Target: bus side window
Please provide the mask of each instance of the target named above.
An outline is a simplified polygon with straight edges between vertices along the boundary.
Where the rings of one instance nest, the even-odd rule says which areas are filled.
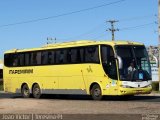
[[[24,66],[24,53],[20,53],[18,56],[19,60],[19,66]]]
[[[84,61],[85,56],[84,55],[84,48],[82,47],[78,48],[77,49],[77,63],[83,63]]]
[[[37,53],[36,57],[36,61],[37,63],[35,64],[40,65],[41,65],[41,52],[37,52],[36,55]]]
[[[4,57],[4,62],[5,66],[11,67],[19,65],[18,64],[18,59],[17,54],[5,54]]]
[[[0,69],[0,79],[3,79],[3,69]]]
[[[55,63],[58,64],[59,62],[60,51],[58,50],[55,51],[56,56],[55,61],[56,59]]]
[[[65,54],[66,52],[62,49],[59,50],[57,50],[56,53],[56,63],[58,64],[62,64],[66,62],[65,58],[65,56],[67,60],[67,54]]]
[[[29,53],[25,53],[25,66],[29,66],[30,64],[30,58],[31,54]]]
[[[67,51],[69,50],[66,49],[61,50],[63,51],[63,62],[61,63],[65,64],[68,63],[67,55]]]
[[[31,55],[31,60],[30,58],[31,64],[32,65],[37,65],[37,52],[32,52]]]
[[[72,53],[72,49],[66,49],[67,54],[66,52],[67,55],[66,58],[67,56],[66,60],[67,58],[67,62],[68,64],[73,62],[71,60]]]
[[[15,54],[13,56],[13,66],[18,66],[18,56],[19,55]]]
[[[71,51],[71,63],[77,63],[77,49],[76,48],[72,48]]]
[[[7,66],[11,66],[12,65],[12,61],[13,60],[9,59],[10,58],[10,54],[5,54],[4,57],[4,65]]]
[[[90,47],[86,47],[85,50],[85,62],[99,62],[98,50],[98,46],[88,46]]]
[[[42,65],[44,65],[48,64],[48,51],[43,51],[42,54],[42,59],[41,57],[42,63]]]
[[[64,51],[62,50],[60,50],[58,56],[58,61],[56,62],[60,63],[63,63],[64,61]]]
[[[48,51],[48,64],[55,64],[55,58],[56,56],[55,51],[51,50],[53,51]]]

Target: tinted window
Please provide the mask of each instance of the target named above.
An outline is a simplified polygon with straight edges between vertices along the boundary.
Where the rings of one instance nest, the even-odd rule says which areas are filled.
[[[24,61],[25,63],[24,58],[24,54],[22,53],[18,55],[19,62],[19,66],[24,66]]]
[[[32,52],[34,53],[31,53],[31,57],[30,61],[31,65],[36,65],[37,63],[37,56],[36,52]]]
[[[56,62],[57,64],[61,63],[63,58],[62,59],[62,54],[60,50],[56,50]]]
[[[88,46],[90,47],[86,47],[85,50],[85,62],[99,62],[98,50],[98,46]]]
[[[77,59],[77,55],[78,49],[74,48],[72,48],[69,55],[70,55],[71,63],[77,63],[78,62]]]
[[[84,56],[85,58],[84,53],[84,48],[78,48],[77,51],[77,62],[79,63],[83,63],[84,61]]]
[[[43,51],[42,54],[42,58],[41,56],[42,61],[42,65],[48,64],[48,51]]]
[[[41,52],[37,52],[36,55],[37,53],[36,58],[36,63],[37,61],[36,65],[41,65]]]
[[[12,63],[13,65],[14,66],[18,66],[19,60],[19,58],[17,54],[14,54],[13,57],[14,58],[10,58],[14,60],[10,61],[14,63]]]
[[[48,50],[36,51],[30,52],[26,52],[14,54],[5,54],[4,59],[5,57],[5,61],[4,61],[6,66],[26,66],[43,65],[66,64],[83,63],[95,63],[99,62],[98,46],[88,46],[84,47],[84,46],[82,47],[78,47],[62,49]]]
[[[26,66],[30,65],[30,61],[31,55],[30,53],[25,53],[25,66]]]
[[[69,63],[68,60],[68,56],[67,58],[68,53],[68,49],[65,49],[60,52],[62,52],[61,56],[62,54],[62,60],[63,62],[61,63],[65,63],[63,64],[68,63]]]
[[[116,61],[114,57],[114,53],[112,47],[108,46],[104,46],[106,45],[102,46],[101,47],[101,55],[103,68],[106,74],[111,78],[117,80],[118,79],[117,74],[117,72]]]
[[[4,78],[3,77],[3,69],[0,69],[0,79]]]
[[[4,64],[7,66],[13,66],[14,56],[13,54],[5,54],[4,57]]]
[[[51,50],[53,51],[49,50],[48,53],[48,64],[55,64],[55,58],[56,56],[55,51]]]

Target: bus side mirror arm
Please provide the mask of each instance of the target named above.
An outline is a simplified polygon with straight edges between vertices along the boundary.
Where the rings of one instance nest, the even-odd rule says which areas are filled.
[[[118,63],[119,67],[119,69],[122,69],[123,67],[123,62],[121,57],[119,56],[117,56]]]

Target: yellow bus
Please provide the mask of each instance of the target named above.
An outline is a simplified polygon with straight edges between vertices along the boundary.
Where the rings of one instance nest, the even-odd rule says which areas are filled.
[[[127,96],[131,95],[140,94],[148,94],[152,91],[151,82],[151,69],[148,55],[145,48],[144,44],[139,43],[135,42],[121,41],[91,41],[83,40],[81,41],[76,41],[63,43],[51,44],[38,48],[29,49],[25,49],[19,50],[17,49],[6,51],[4,55],[4,91],[7,92],[18,93],[22,93],[23,97],[27,98],[31,96],[31,95],[35,98],[40,98],[42,94],[70,94],[91,95],[94,100],[100,100],[105,95]]]

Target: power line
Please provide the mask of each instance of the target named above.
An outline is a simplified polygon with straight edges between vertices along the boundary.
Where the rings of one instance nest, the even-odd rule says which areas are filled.
[[[119,22],[123,22],[135,20],[146,19],[146,18],[157,17],[157,15],[155,14],[147,14],[149,15],[141,16],[136,16],[131,18],[127,18],[118,20]],[[104,26],[104,23],[102,23],[97,26],[84,33],[81,34],[74,37],[71,38],[75,38],[88,35],[93,33],[94,32],[98,29],[99,29]],[[121,30],[125,29],[123,30],[127,29],[126,30],[128,29],[129,30],[134,28],[126,27],[121,29]],[[139,28],[142,27],[144,27],[148,25],[147,23],[147,25],[139,26]],[[136,27],[138,26],[133,26]]]
[[[120,19],[119,22],[123,22],[128,21],[137,20],[149,18],[156,17],[158,16],[155,14],[149,14],[151,15],[140,16],[129,18],[124,19]]]
[[[106,36],[106,33],[100,35],[95,37],[94,38],[94,39],[98,39],[102,37]]]
[[[155,24],[155,22],[151,22],[151,23],[144,24],[135,26],[130,27],[126,27],[119,29],[121,31],[126,30],[135,29],[147,26]]]
[[[86,32],[73,37],[67,39],[69,39],[78,38],[83,36],[87,36],[94,33],[96,31],[98,31],[96,30],[104,26],[104,23],[103,23],[101,24],[100,24],[97,26],[91,29]]]
[[[144,27],[154,24],[155,24],[155,22],[151,22],[151,23],[144,24],[130,27],[127,27],[119,29],[119,31],[128,30],[132,30]],[[99,35],[95,37],[93,38],[96,39],[97,39],[105,36],[106,34],[107,33]]]
[[[59,40],[66,40],[64,41],[76,38],[77,39],[78,38],[92,34],[99,29],[102,29],[100,28],[104,27],[104,23],[105,22],[101,23],[95,27],[94,27],[91,29],[85,32],[75,36],[68,38],[56,38]],[[148,18],[155,16],[153,17],[157,17],[157,15],[155,14],[150,15],[152,14],[147,14],[149,15],[141,16],[137,16],[130,18],[120,19],[119,23],[120,22],[124,22],[134,20]],[[133,30],[138,28],[145,27],[149,25],[154,24],[153,22],[151,23],[149,23],[141,25],[134,26],[130,27],[125,27],[118,30],[124,31],[122,30]],[[100,38],[101,36],[105,36],[103,35],[105,34],[94,37],[94,39]]]
[[[151,22],[151,23],[144,24],[130,27],[125,27],[117,30],[122,31],[129,30],[133,30],[145,27],[151,25],[155,24],[155,22]],[[98,30],[94,28],[98,28],[98,26],[96,27],[93,28],[95,29],[92,29],[89,31],[85,33],[75,36],[71,38],[65,39],[59,39],[62,40],[68,40],[73,38],[80,37],[86,34],[90,34],[94,32],[94,30]],[[104,34],[99,35],[95,37],[93,38],[96,39],[97,39],[106,35],[106,33]],[[102,25],[101,23],[99,26],[99,28],[101,24]]]
[[[16,25],[29,23],[41,21],[45,20],[50,19],[56,18],[69,15],[82,12],[91,10],[103,7],[110,5],[119,3],[124,1],[126,0],[119,0],[117,1],[112,2],[108,3],[107,3],[100,5],[92,7],[79,10],[70,12],[57,15],[43,18],[36,19],[24,21],[20,22],[7,24],[1,25],[0,26],[1,27],[13,26]]]

